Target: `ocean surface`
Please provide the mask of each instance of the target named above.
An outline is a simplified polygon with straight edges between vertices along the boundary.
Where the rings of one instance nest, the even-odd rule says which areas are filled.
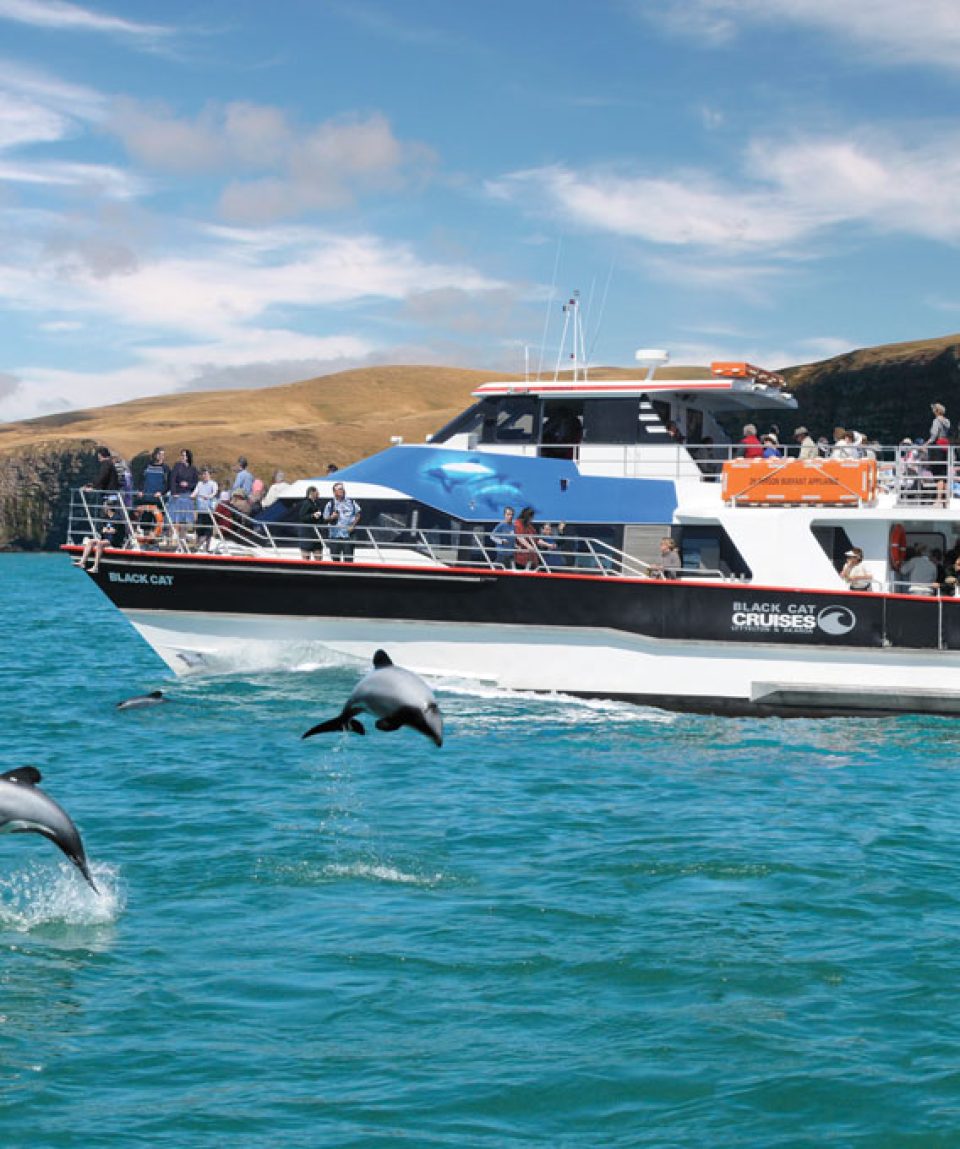
[[[102,896],[98,899],[51,843],[36,835],[0,836],[0,1147],[443,1147],[960,1146],[960,738],[955,721],[925,718],[793,721],[691,717],[560,697],[527,698],[461,682],[434,682],[448,732],[441,751],[412,731],[299,739],[304,729],[337,712],[364,667],[319,658],[288,673],[250,671],[178,682],[65,556],[0,555],[0,696],[3,708],[3,769],[30,762],[79,825]],[[171,701],[146,710],[118,712],[118,701],[159,687]]]

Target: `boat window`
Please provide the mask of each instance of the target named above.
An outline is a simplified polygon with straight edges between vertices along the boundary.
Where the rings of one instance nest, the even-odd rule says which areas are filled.
[[[583,441],[595,444],[635,444],[640,436],[640,400],[638,396],[633,397],[588,399],[583,401]]]
[[[544,400],[542,409],[541,446],[540,454],[544,457],[563,458],[575,458],[577,445],[581,442],[584,436],[583,428],[585,402],[579,399],[566,399],[564,400]]]
[[[527,443],[535,441],[538,428],[537,421],[539,400],[535,396],[525,395],[504,396],[497,400],[495,408],[485,408],[481,438],[482,443]]]
[[[494,418],[496,400],[486,399],[475,404],[457,416],[443,427],[432,435],[430,441],[434,443],[445,442],[457,435],[470,434],[480,435],[486,417]]]
[[[684,568],[693,571],[699,568],[705,572],[721,571],[724,575],[739,578],[752,578],[752,571],[724,528],[714,524],[697,524],[683,527],[672,532],[680,547]]]
[[[838,571],[844,566],[846,553],[854,545],[844,529],[840,526],[815,525],[810,528],[814,536],[824,552]]]

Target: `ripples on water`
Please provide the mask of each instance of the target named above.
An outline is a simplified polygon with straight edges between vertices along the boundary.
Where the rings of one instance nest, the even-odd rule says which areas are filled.
[[[560,698],[526,699],[462,682],[436,683],[449,734],[442,751],[408,731],[299,741],[304,729],[341,706],[358,669],[305,658],[299,672],[174,681],[100,596],[58,556],[0,558],[5,766],[37,763],[46,789],[74,814],[105,897],[98,900],[50,844],[33,835],[0,838],[0,1143],[4,1146],[561,1146],[925,1146],[957,1144],[960,1046],[955,1002],[960,964],[957,742],[955,723],[938,719],[748,721],[688,717]],[[115,702],[161,686],[169,704],[118,714]]]

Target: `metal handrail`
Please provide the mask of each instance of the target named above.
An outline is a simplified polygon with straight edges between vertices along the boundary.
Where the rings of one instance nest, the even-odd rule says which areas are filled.
[[[505,564],[492,541],[489,529],[465,526],[458,530],[424,528],[419,526],[377,527],[359,524],[352,533],[353,550],[370,551],[376,564],[425,560],[437,566],[455,566],[494,571],[504,569]],[[162,495],[128,509],[112,492],[77,490],[72,493],[67,541],[76,545],[89,536],[97,537],[108,517],[102,510],[108,502],[121,517],[126,529],[125,549],[189,552],[198,544],[191,530],[177,530],[171,522],[169,499]],[[561,571],[596,574],[602,577],[660,577],[657,566],[625,553],[604,540],[585,535],[554,534],[545,538],[547,545],[539,546],[540,535],[532,538],[538,560],[528,568],[540,572]],[[228,554],[287,557],[308,542],[312,549],[318,541],[326,548],[325,530],[290,521],[266,522],[254,519],[232,506],[229,521],[211,511],[211,549]],[[676,577],[727,580],[732,576],[720,570],[686,567],[676,571]],[[147,509],[161,512],[163,527],[144,531],[140,520]]]

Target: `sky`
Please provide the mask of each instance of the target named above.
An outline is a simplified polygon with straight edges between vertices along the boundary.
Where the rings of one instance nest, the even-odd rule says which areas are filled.
[[[553,374],[560,351],[564,301],[579,291],[587,352],[593,365],[630,366],[637,348],[666,348],[677,364],[744,359],[772,368],[815,361],[856,348],[944,335],[960,330],[960,20],[957,0],[754,0],[166,0],[0,0],[0,422],[181,391],[268,386],[376,363],[422,363]]]

